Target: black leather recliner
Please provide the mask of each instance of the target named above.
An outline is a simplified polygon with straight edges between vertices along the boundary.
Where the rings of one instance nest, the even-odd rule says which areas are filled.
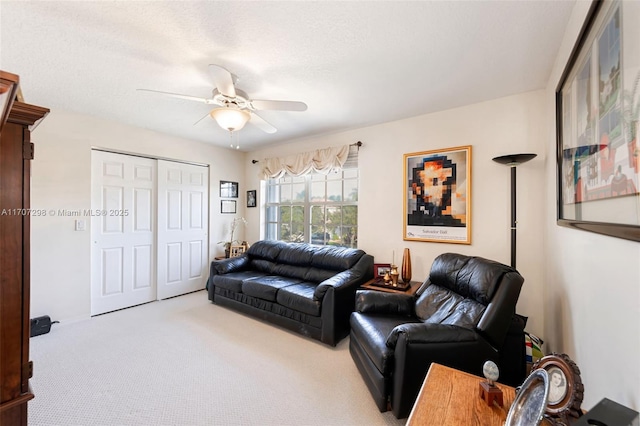
[[[496,362],[501,371],[500,383],[521,384],[525,374],[523,324],[516,323],[515,332],[523,338],[507,339],[508,332],[514,334],[515,308],[524,279],[514,268],[489,260],[446,252],[435,259],[428,278],[414,296],[368,290],[357,291],[356,300],[356,311],[351,315],[350,352],[380,411],[391,409],[398,419],[408,416],[431,363],[435,362],[481,376],[483,363],[489,359]],[[506,382],[501,374],[505,371],[511,372]],[[521,345],[521,348],[508,348],[507,345]]]

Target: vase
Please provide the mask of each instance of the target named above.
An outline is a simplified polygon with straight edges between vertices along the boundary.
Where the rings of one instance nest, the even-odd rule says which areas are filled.
[[[403,255],[401,269],[401,275],[403,283],[408,283],[411,281],[412,273],[410,249],[405,247]]]

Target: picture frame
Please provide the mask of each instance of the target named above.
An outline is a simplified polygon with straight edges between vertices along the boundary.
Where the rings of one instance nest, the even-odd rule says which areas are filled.
[[[234,200],[221,200],[221,213],[224,214],[235,214],[236,212],[236,201]]]
[[[230,248],[229,253],[229,257],[232,258],[241,256],[245,251],[245,246],[241,245],[231,245]]]
[[[238,198],[238,182],[228,181],[224,181],[220,180],[220,198]]]
[[[640,242],[640,143],[638,139],[638,124],[640,119],[640,40],[634,31],[640,18],[640,6],[635,2],[593,1],[576,43],[556,89],[557,225]]]
[[[375,263],[373,266],[373,271],[374,279],[377,278],[381,277],[385,275],[386,271],[389,271],[391,267],[391,263]]]
[[[248,190],[247,193],[247,207],[256,207],[257,203],[257,191],[255,190]]]
[[[414,241],[466,244],[471,244],[471,172],[472,146],[463,146],[404,154],[404,173],[403,240]]]
[[[553,353],[539,359],[532,367],[532,373],[539,369],[544,369],[547,373],[549,377],[549,388],[547,404],[545,411],[545,417],[552,419],[552,423],[559,421],[563,424],[568,424],[582,415],[581,404],[583,400],[584,388],[581,378],[579,368],[570,358],[567,354],[561,354]]]

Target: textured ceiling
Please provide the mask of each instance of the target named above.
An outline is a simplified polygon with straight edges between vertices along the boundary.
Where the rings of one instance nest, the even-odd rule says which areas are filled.
[[[365,126],[437,111],[545,87],[574,1],[332,1],[261,2],[237,1],[143,1],[68,1],[16,2],[0,0],[0,69],[19,74],[26,102],[84,113],[195,140],[229,147],[229,136],[208,117],[193,125],[212,108],[204,104],[137,91],[143,88],[210,98],[213,85],[206,68],[211,62],[225,67],[240,78],[236,86],[255,99],[298,100],[308,104],[307,112],[260,111],[260,115],[279,130],[269,135],[248,124],[240,133],[240,149],[248,151],[292,139]]]

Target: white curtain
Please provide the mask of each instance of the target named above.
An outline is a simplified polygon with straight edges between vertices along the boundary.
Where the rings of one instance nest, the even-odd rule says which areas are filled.
[[[280,158],[268,158],[263,160],[263,166],[259,176],[262,179],[278,179],[288,174],[295,177],[304,175],[312,171],[327,174],[333,170],[340,170],[346,161],[349,154],[349,145],[345,145],[341,147],[331,147]]]

